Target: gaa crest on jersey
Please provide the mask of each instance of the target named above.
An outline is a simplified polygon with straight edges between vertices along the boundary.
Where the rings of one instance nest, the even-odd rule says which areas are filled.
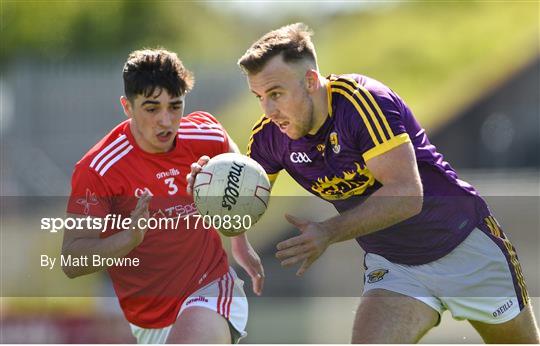
[[[325,152],[326,146],[324,143],[319,143],[321,144],[317,144],[316,149],[323,157],[325,156]]]
[[[305,152],[293,152],[290,154],[290,158],[291,162],[298,164],[305,163],[312,163],[312,161],[309,157]]]
[[[85,198],[82,198],[78,199],[76,203],[83,206],[84,208],[84,213],[85,215],[89,215],[91,205],[98,205],[99,203],[95,193],[90,190],[90,189],[86,188],[86,194]]]
[[[334,153],[337,154],[340,152],[341,146],[340,148],[337,132],[333,132],[330,134],[329,141],[330,139],[330,144]]]
[[[356,170],[346,171],[339,175],[331,177],[325,176],[317,179],[313,184],[312,182],[311,190],[324,199],[329,200],[343,200],[355,195],[362,195],[366,189],[375,184],[375,179],[371,172],[366,168],[361,168],[361,166],[358,162],[354,162]]]
[[[379,269],[372,271],[368,274],[367,275],[368,279],[368,283],[374,283],[380,281],[384,278],[385,274],[389,272],[387,269]]]

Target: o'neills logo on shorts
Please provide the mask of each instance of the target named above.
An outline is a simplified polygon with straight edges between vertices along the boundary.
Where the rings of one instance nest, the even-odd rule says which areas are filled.
[[[499,317],[513,306],[513,302],[512,300],[508,300],[504,305],[500,306],[497,310],[492,313],[493,317]]]
[[[191,299],[186,302],[186,306],[197,302],[201,302],[208,303],[208,299],[202,296],[197,296],[199,297],[193,298]]]
[[[245,166],[245,164],[240,164],[233,161],[233,164],[227,178],[227,185],[224,191],[224,195],[222,201],[222,207],[227,208],[227,210],[231,210],[233,205],[237,204],[237,199],[239,196],[239,185],[240,177]]]

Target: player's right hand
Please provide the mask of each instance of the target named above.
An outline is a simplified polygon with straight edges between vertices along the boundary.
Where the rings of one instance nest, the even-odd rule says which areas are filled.
[[[131,223],[134,227],[132,232],[134,240],[137,245],[142,243],[145,234],[147,230],[147,227],[143,228],[144,229],[139,228],[139,219],[149,219],[149,203],[153,196],[148,191],[144,191],[139,199],[135,208],[131,213]],[[146,225],[148,223],[143,223]]]
[[[186,190],[189,195],[192,195],[193,191],[193,187],[195,180],[196,176],[208,162],[210,160],[209,156],[205,155],[198,159],[198,161],[191,164],[191,169],[190,173],[186,175],[187,182],[187,186]]]

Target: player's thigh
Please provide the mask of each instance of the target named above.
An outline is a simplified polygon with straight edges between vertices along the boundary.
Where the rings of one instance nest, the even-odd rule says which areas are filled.
[[[516,317],[509,321],[499,324],[491,324],[475,321],[469,321],[471,324],[478,332],[486,343],[501,343],[505,344],[516,343],[532,343],[536,344],[540,343],[540,339],[539,335],[538,326],[535,320],[530,302]]]
[[[353,327],[352,343],[415,343],[428,331],[438,323],[439,319],[439,313],[431,307],[417,299],[397,293],[382,289],[374,289],[365,293],[360,302],[356,315]]]
[[[228,323],[226,319],[215,311],[204,307],[195,306],[186,309],[180,314],[167,339],[167,343],[180,344],[230,344],[232,340]]]

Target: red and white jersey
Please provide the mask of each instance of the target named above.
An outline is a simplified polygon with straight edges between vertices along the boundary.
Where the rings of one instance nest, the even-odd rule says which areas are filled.
[[[128,217],[136,205],[138,196],[145,190],[149,190],[153,196],[149,206],[150,216],[154,218],[181,218],[197,212],[192,197],[186,194],[186,176],[190,171],[190,165],[203,155],[213,156],[229,151],[228,135],[216,119],[208,113],[194,112],[182,118],[173,150],[166,153],[152,154],[143,151],[136,143],[130,129],[130,120],[121,123],[100,141],[76,164],[72,179],[72,190],[67,209],[68,213],[101,217],[112,214]],[[179,229],[163,230],[148,230],[142,243],[125,257],[139,258],[140,266],[109,267],[109,273],[121,306],[128,321],[143,328],[160,328],[173,324],[185,298],[210,282],[224,275],[228,270],[227,257],[218,234],[215,230],[195,229],[192,221],[188,230],[186,222],[179,222]],[[111,229],[103,233],[101,237],[107,237],[120,230]]]

